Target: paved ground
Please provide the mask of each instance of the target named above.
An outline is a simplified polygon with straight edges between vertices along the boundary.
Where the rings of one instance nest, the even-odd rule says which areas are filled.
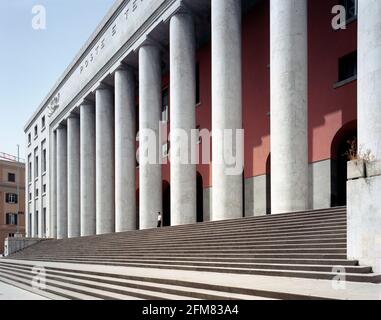
[[[47,300],[47,299],[41,296],[32,293],[7,284],[0,281],[0,300]]]
[[[329,299],[352,300],[381,300],[381,284],[346,282],[341,285],[329,280],[322,280],[280,277],[273,277],[254,275],[227,274],[189,271],[157,269],[106,266],[46,262],[14,261],[21,264],[32,264],[42,266],[76,270],[96,271],[113,274],[121,274],[144,277],[174,279],[201,283],[205,283],[258,290],[271,291],[298,294],[317,297],[324,297]]]

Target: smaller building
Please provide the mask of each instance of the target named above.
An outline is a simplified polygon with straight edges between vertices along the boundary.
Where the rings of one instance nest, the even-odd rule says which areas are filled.
[[[9,160],[4,160],[0,159],[0,256],[4,251],[4,240],[8,237],[14,237],[19,232],[23,237],[25,234],[25,164],[20,162]]]

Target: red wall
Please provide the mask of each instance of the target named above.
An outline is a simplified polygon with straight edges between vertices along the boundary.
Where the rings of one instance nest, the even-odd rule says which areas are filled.
[[[331,26],[332,15],[331,10],[333,6],[337,4],[336,0],[318,1],[309,1],[309,84],[308,88],[309,118],[309,162],[315,162],[331,158],[331,146],[337,132],[346,124],[356,119],[357,91],[356,81],[336,89],[332,87],[338,81],[338,59],[347,54],[357,49],[357,22],[350,24],[346,30],[334,31]],[[270,151],[270,71],[269,67],[270,59],[270,24],[269,1],[265,0],[243,16],[243,123],[245,131],[245,178],[266,174],[267,170],[266,166]],[[201,104],[196,108],[197,126],[211,130],[211,47],[209,43],[197,51],[197,60],[200,66],[200,86]],[[211,165],[198,165],[197,169],[203,178],[204,188],[212,185],[211,173]],[[170,181],[169,165],[163,165],[163,180]],[[169,79],[168,75],[163,78],[163,87],[168,85]]]
[[[266,174],[266,163],[270,150],[270,72],[269,66],[270,60],[270,35],[269,26],[270,22],[269,11],[269,1],[264,1],[248,13],[243,20],[243,119],[243,123],[245,131],[245,178]]]
[[[331,158],[331,144],[337,132],[346,124],[357,118],[357,83],[356,81],[334,90],[333,85],[338,79],[338,59],[343,56],[356,50],[357,48],[357,22],[350,24],[346,30],[334,31],[331,26],[331,20],[333,16],[330,12],[333,6],[337,4],[337,0],[326,0],[322,1],[309,1],[309,146],[310,144],[309,156],[310,162],[314,162]]]

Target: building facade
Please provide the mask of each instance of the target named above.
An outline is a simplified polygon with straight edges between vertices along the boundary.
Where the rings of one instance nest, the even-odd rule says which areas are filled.
[[[0,254],[3,254],[4,250],[4,238],[17,236],[17,233],[25,235],[25,188],[25,166],[23,163],[0,159],[0,245]]]
[[[357,53],[360,43],[369,47],[369,43],[359,42],[357,1],[257,0],[118,0],[24,128],[27,141],[26,191],[27,236],[65,238],[156,227],[157,212],[163,212],[165,225],[173,225],[346,205],[346,162],[357,141],[358,108],[357,95]],[[226,129],[235,133],[244,129],[244,156],[242,165],[216,161],[203,163],[165,161],[169,151],[180,148],[175,130],[190,134],[186,150],[200,148],[200,157],[210,148],[213,159],[223,158],[225,137],[218,135]],[[149,132],[155,134],[157,163],[136,162],[136,153],[147,149]],[[342,4],[346,10],[341,28],[333,28],[333,7]],[[359,9],[381,11],[378,1],[360,0]],[[212,133],[211,144],[201,133],[201,139],[191,139],[193,130]],[[242,168],[235,174],[226,174],[228,168],[235,165]],[[373,18],[381,22],[381,15]]]

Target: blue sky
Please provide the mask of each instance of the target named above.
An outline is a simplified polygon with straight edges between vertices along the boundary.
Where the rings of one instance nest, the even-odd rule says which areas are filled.
[[[15,155],[17,150],[16,144],[20,144],[20,156],[25,159],[25,142],[23,127],[69,64],[106,14],[115,0],[0,0],[0,142],[0,151]],[[46,10],[46,30],[36,30],[32,28],[32,8],[36,5],[43,5]]]

